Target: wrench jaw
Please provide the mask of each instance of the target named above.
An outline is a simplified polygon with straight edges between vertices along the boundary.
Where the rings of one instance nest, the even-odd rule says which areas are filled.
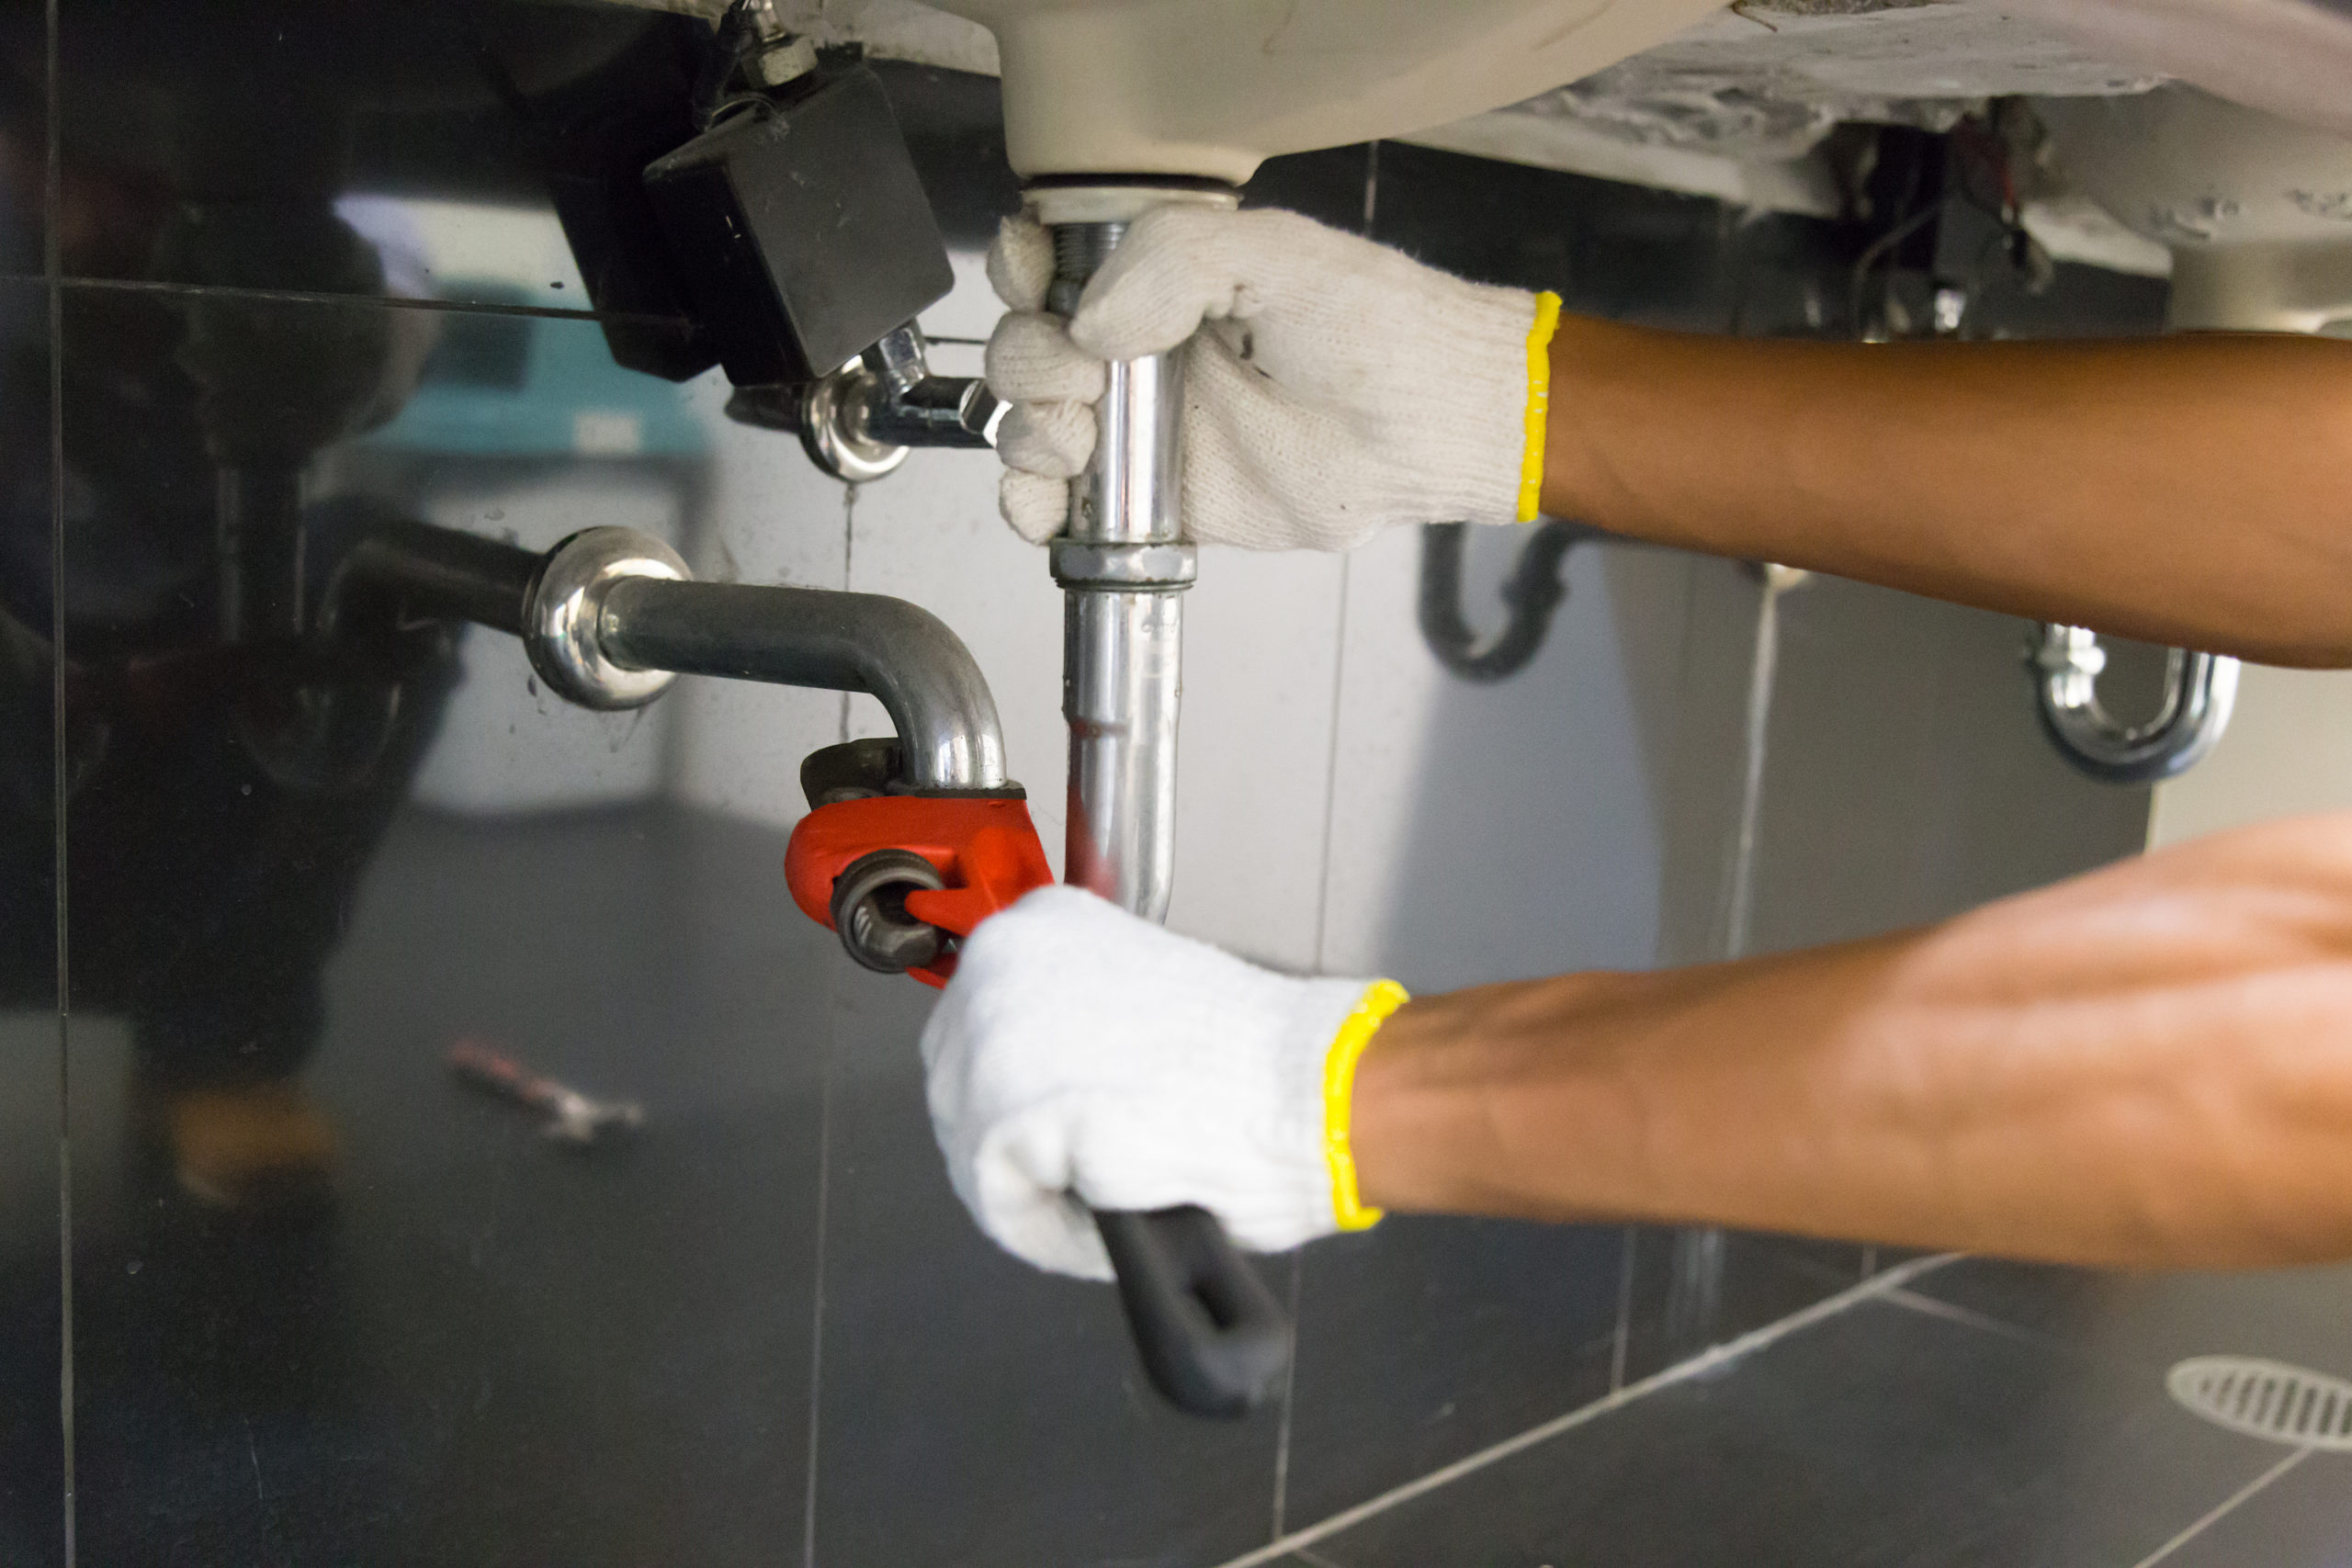
[[[905,974],[936,988],[954,973],[956,945],[987,917],[1055,880],[1023,799],[1001,795],[932,796],[899,795],[847,799],[816,807],[796,826],[786,850],[787,885],[803,913],[839,933],[851,955],[864,967]],[[943,939],[931,944],[910,940],[909,921],[934,928]]]

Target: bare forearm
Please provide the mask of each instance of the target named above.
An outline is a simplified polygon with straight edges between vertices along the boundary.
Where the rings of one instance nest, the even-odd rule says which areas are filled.
[[[1396,1209],[1716,1224],[2112,1265],[2241,1265],[2352,1257],[2352,818],[2324,818],[2209,840],[2003,903],[1922,932],[1736,964],[1644,976],[1589,976],[1488,988],[1412,1002],[1385,1026],[1358,1078],[1355,1139],[1366,1199]]]
[[[2293,665],[2352,665],[2352,344],[2282,336],[2202,335],[2109,343],[1845,344],[1699,337],[1565,317],[1555,343],[1544,509],[1638,537],[1721,554],[1775,560],[2006,611]]]

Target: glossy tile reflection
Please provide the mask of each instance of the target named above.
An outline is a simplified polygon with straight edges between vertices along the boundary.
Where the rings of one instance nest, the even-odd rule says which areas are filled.
[[[302,640],[353,542],[390,518],[435,517],[542,545],[598,514],[678,537],[694,526],[704,427],[677,390],[613,367],[595,323],[206,295],[177,297],[69,288],[65,307],[68,649],[92,677],[68,717],[108,738],[72,805],[77,1435],[82,1542],[106,1558],[221,1561],[315,1552],[390,1560],[551,1551],[564,1561],[729,1560],[801,1528],[829,946],[784,896],[780,835],[658,807],[666,725],[582,714],[547,700],[504,640],[430,625],[341,625]],[[652,1124],[630,1145],[573,1154],[452,1077],[443,1055],[459,1039],[486,1040],[552,1075],[646,1102]],[[402,807],[432,783],[453,819]]]
[[[704,28],[685,18],[594,5],[464,4],[458,0],[312,11],[264,5],[198,12],[141,0],[79,0],[60,9],[62,155],[72,181],[86,184],[101,223],[76,234],[63,261],[69,276],[342,294],[589,306],[560,239],[550,247],[553,170],[604,147],[613,103],[669,101]],[[468,255],[455,265],[432,254],[435,236],[464,229]],[[490,212],[462,219],[451,203]]]
[[[76,1031],[85,1197],[75,1251],[82,1549],[102,1560],[146,1560],[160,1541],[187,1562],[324,1555],[369,1562],[551,1557],[564,1562],[743,1561],[799,1532],[814,1250],[814,1189],[829,953],[795,924],[768,874],[782,847],[770,832],[659,808],[507,825],[412,814],[393,824],[356,893],[346,937],[320,977],[327,1006],[310,1066],[289,1087],[334,1132],[331,1201],[226,1208],[175,1183],[142,1121],[132,1039]],[[566,1081],[643,1102],[649,1124],[631,1143],[582,1152],[549,1144],[528,1113],[457,1082],[443,1057],[456,1039],[487,1040]]]

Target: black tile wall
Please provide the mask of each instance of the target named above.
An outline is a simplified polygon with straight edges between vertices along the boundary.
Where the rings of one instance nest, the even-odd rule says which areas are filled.
[[[0,281],[0,1556],[34,1564],[62,1562],[64,1554],[63,1454],[59,1375],[62,1363],[61,1145],[62,1031],[58,1002],[56,801],[61,782],[77,783],[105,738],[85,724],[63,730],[69,769],[59,770],[53,622],[57,603],[52,545],[55,513],[48,454],[51,402],[47,290],[38,284]]]
[[[561,278],[519,299],[511,283],[432,275],[399,216],[364,198],[394,196],[546,208],[552,176],[583,151],[628,133],[608,105],[675,102],[704,29],[686,18],[615,6],[450,0],[317,11],[264,4],[196,10],[138,0],[76,0],[60,8],[62,158],[86,206],[62,243],[66,276],[206,286],[587,307]]]
[[[2051,867],[2075,856],[2084,867],[2139,852],[2146,840],[2150,790],[2096,782],[2078,773],[2043,739],[2021,657],[2033,623],[1840,580],[1820,577],[1784,595],[1781,606],[1780,680],[1774,694],[1755,886],[1753,952],[1845,940],[1923,922],[2050,881]],[[1869,788],[1855,789],[1852,747],[1868,758]]]
[[[1269,159],[1259,167],[1242,194],[1244,206],[1282,208],[1351,232],[1363,233],[1373,209],[1366,197],[1376,188],[1381,148],[1378,144],[1362,144]]]
[[[1371,234],[1429,263],[1478,281],[1555,290],[1567,310],[1683,330],[1773,332],[1802,323],[1802,314],[1779,298],[1784,276],[1815,275],[1840,243],[1830,224],[1780,217],[1744,228],[1713,200],[1484,160],[1401,142],[1382,143]]]
[[[50,202],[47,152],[50,97],[44,8],[37,0],[8,0],[0,6],[0,275],[40,277],[44,272]],[[89,192],[78,185],[65,193],[70,209],[78,211]]]

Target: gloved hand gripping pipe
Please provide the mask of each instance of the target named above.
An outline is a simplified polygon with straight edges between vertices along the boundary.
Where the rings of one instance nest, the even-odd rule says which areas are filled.
[[[1195,579],[1194,547],[1181,538],[1179,441],[1182,359],[1171,353],[1109,364],[1092,463],[1073,489],[1068,531],[1051,546],[1052,570],[1065,592],[1064,709],[1070,740],[1065,879],[1151,920],[1164,920],[1171,888],[1183,592]],[[1137,1347],[1158,1389],[1180,1408],[1200,1415],[1237,1418],[1264,1400],[1289,1360],[1289,1325],[1271,1292],[1205,1210],[1185,1205],[1158,1212],[1096,1212]],[[1074,311],[1086,282],[1125,235],[1128,219],[1161,199],[1231,200],[1230,194],[1103,186],[1046,188],[1035,193],[1039,218],[1053,230],[1057,270],[1047,305],[1065,316]]]

